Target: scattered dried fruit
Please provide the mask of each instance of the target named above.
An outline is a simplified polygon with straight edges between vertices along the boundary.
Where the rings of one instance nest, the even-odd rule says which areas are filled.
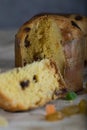
[[[83,101],[82,99],[78,105],[80,110],[80,113],[87,114],[87,101],[83,99]]]
[[[66,117],[69,116],[79,113],[79,110],[78,105],[72,105],[74,106],[69,106],[64,108],[64,109],[61,110],[62,112]]]
[[[55,105],[47,105],[46,108],[46,114],[45,119],[48,121],[56,121],[66,118],[64,117],[68,117],[72,115],[78,114],[82,114],[86,115],[87,113],[87,101],[83,99],[78,103],[80,104],[69,106],[68,106],[59,111],[56,111],[55,107],[53,106]]]
[[[66,94],[66,99],[69,100],[73,100],[77,98],[77,94],[74,92],[71,91]]]
[[[46,106],[46,113],[47,115],[52,114],[56,112],[56,109],[54,105],[50,104]]]
[[[48,121],[53,121],[62,120],[64,117],[63,113],[60,111],[56,112],[55,113],[46,115],[45,119]]]

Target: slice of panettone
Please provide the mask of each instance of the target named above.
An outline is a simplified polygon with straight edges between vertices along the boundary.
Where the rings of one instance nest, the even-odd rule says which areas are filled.
[[[62,79],[61,78],[60,74],[56,67],[55,63],[49,60],[50,59],[45,59],[43,60],[34,62],[21,68],[21,67],[11,70],[7,72],[4,72],[0,74],[0,108],[3,108],[4,110],[11,111],[24,111],[39,107],[44,105],[48,102],[55,99],[62,97],[63,97],[65,88],[64,90],[65,85]]]

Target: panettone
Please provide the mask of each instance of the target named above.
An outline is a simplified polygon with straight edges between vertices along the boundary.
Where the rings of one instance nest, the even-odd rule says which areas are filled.
[[[33,62],[33,63],[22,68],[21,67],[11,70],[7,72],[4,72],[0,74],[0,108],[2,108],[8,111],[23,111],[42,106],[48,102],[54,99],[56,99],[62,96],[63,96],[64,88],[64,84],[56,67],[55,63],[47,59],[44,59],[44,60]]]
[[[17,34],[16,33],[15,44],[15,65],[18,66],[24,66],[28,63],[46,58],[48,58],[52,60],[56,63],[57,68],[59,69],[62,76],[67,85],[66,86],[68,90],[77,91],[81,90],[83,85],[83,73],[84,51],[84,37],[83,32],[79,26],[70,18],[66,15],[48,14],[42,14],[34,17],[21,26]]]

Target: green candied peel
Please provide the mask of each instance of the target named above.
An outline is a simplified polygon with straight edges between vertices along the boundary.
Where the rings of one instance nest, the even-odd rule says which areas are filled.
[[[73,100],[77,98],[77,94],[75,92],[71,91],[67,93],[66,96],[66,100]]]

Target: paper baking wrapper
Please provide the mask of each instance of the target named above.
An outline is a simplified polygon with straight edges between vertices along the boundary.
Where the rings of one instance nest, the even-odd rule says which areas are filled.
[[[87,35],[85,38],[85,62],[86,64],[85,65],[87,66]]]
[[[64,72],[64,79],[67,85],[67,88],[73,91],[78,91],[82,90],[83,86],[83,77],[84,61],[84,46],[85,48],[84,43],[84,39],[76,39],[74,40],[73,40],[70,42],[64,45],[64,50],[66,58],[66,64]]]

